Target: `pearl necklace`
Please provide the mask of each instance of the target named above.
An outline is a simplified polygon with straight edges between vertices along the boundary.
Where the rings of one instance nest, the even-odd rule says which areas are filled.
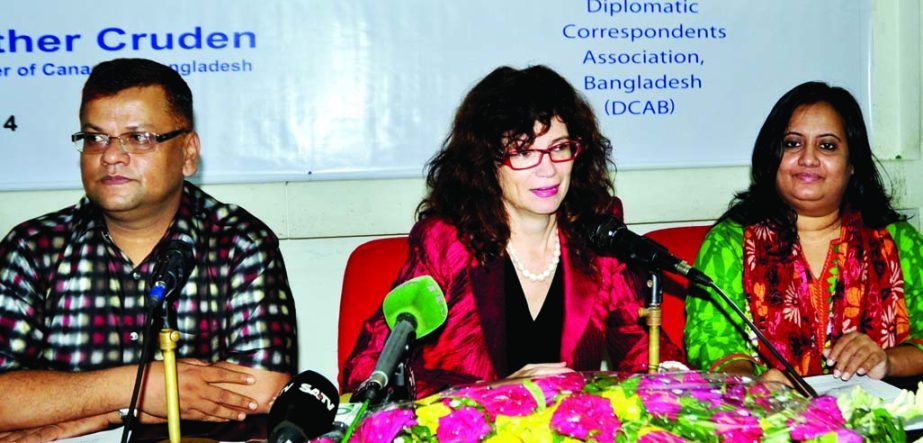
[[[559,262],[561,252],[560,247],[560,242],[557,233],[554,234],[554,247],[552,257],[548,265],[542,272],[536,274],[529,271],[519,259],[510,241],[507,245],[506,249],[515,268],[523,277],[533,282],[540,282],[545,280],[553,274]]]

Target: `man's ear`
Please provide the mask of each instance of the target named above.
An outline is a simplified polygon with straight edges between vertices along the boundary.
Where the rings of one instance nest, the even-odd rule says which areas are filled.
[[[185,177],[189,177],[195,174],[199,166],[200,146],[200,141],[197,133],[193,131],[185,137],[186,140],[183,146],[183,174]]]

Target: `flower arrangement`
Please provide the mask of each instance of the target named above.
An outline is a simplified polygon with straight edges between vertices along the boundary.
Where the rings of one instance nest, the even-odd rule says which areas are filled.
[[[495,443],[518,442],[567,442],[590,441],[602,443],[757,442],[782,442],[847,443],[868,441],[881,442],[903,442],[906,438],[901,424],[904,420],[923,414],[923,384],[917,395],[906,392],[895,401],[887,405],[858,388],[846,398],[822,396],[810,400],[785,387],[712,373],[684,372],[639,375],[604,372],[566,374],[479,384],[457,388],[417,401],[389,405],[366,418],[353,433],[350,442],[476,442]]]

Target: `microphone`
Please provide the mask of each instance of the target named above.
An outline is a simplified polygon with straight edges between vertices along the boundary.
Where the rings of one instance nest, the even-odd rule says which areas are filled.
[[[159,308],[167,297],[179,286],[185,281],[193,265],[192,258],[192,245],[179,240],[171,240],[164,248],[158,257],[155,263],[151,280],[152,284],[149,293],[149,299],[151,303],[151,309]]]
[[[416,338],[425,336],[442,325],[447,317],[447,305],[442,291],[431,276],[423,275],[409,280],[392,289],[383,300],[382,310],[387,323],[391,329],[377,362],[371,374],[358,388],[352,399],[359,402],[367,401],[374,406],[384,400],[384,393],[399,363]]]
[[[303,443],[310,439],[316,438],[329,431],[332,427],[339,403],[338,391],[331,381],[316,372],[309,370],[297,375],[287,384],[283,388],[274,402],[269,414],[267,424],[270,431],[268,443]]]
[[[613,216],[604,216],[595,221],[591,226],[588,232],[591,245],[600,253],[604,255],[614,255],[626,261],[640,263],[652,268],[675,273],[685,277],[692,283],[705,286],[710,285],[712,281],[710,277],[674,255],[666,248],[655,241],[637,234],[629,230],[621,220]]]

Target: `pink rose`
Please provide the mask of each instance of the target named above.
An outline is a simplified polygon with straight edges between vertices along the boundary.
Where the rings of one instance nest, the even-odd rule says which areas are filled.
[[[839,432],[845,421],[837,405],[836,398],[831,396],[820,396],[810,400],[807,406],[797,419],[790,419],[789,424],[792,438],[799,441],[811,439],[832,432]]]
[[[575,372],[560,374],[542,377],[532,380],[542,391],[545,397],[546,403],[545,407],[553,404],[557,395],[562,394],[577,393],[581,392],[585,384],[585,378],[583,374]]]
[[[536,400],[530,391],[520,384],[502,385],[494,387],[486,387],[480,386],[459,392],[454,396],[468,398],[483,406],[490,416],[491,420],[495,419],[498,414],[509,416],[525,416],[535,411],[538,406]]]
[[[763,431],[758,418],[753,416],[749,411],[743,409],[739,409],[735,411],[719,411],[712,416],[712,421],[718,424],[717,430],[717,434],[722,437],[722,442],[744,443],[759,442],[763,435]]]
[[[389,410],[379,411],[364,419],[351,437],[350,442],[374,443],[379,443],[392,442],[397,435],[405,426],[409,428],[416,425],[413,411],[404,409],[393,409]]]
[[[686,440],[676,435],[666,431],[653,431],[642,436],[638,439],[638,443],[686,443]]]
[[[468,406],[463,406],[440,419],[437,434],[438,441],[445,443],[450,442],[454,443],[471,442],[477,442],[492,431],[487,422],[483,413],[474,407]]]
[[[804,417],[809,421],[818,421],[836,426],[843,426],[846,422],[837,404],[837,399],[832,396],[820,396],[811,399],[803,413]]]
[[[656,373],[652,374],[647,374],[643,375],[639,383],[639,388],[664,387],[676,386],[684,384],[682,374],[674,373]]]
[[[563,399],[552,417],[551,424],[552,429],[559,434],[583,440],[592,439],[601,443],[612,443],[616,432],[621,428],[621,423],[615,415],[611,403],[604,398],[586,394],[575,394]]]
[[[699,402],[710,408],[716,408],[723,404],[722,399],[723,395],[719,388],[704,388],[702,389],[697,389],[687,392],[690,396]]]
[[[705,386],[711,386],[715,384],[706,378],[699,372],[687,372],[683,374],[684,383],[689,384],[699,384]]]
[[[863,443],[865,440],[861,435],[851,429],[841,428],[836,431],[837,439],[837,443]]]
[[[725,403],[735,406],[741,406],[745,404],[746,399],[748,392],[748,385],[747,385],[733,379],[728,381],[725,388],[724,397]]]
[[[671,419],[675,419],[682,408],[676,394],[669,390],[661,388],[659,389],[639,389],[638,394],[641,398],[647,412],[656,417],[665,417]]]

